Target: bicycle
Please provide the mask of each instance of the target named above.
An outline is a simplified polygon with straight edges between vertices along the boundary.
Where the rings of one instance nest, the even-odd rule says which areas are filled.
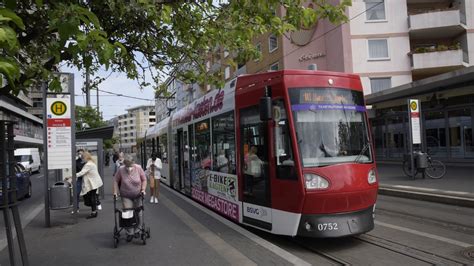
[[[414,163],[415,163],[414,176],[418,174],[420,170],[423,176],[423,178],[425,178],[425,174],[429,176],[430,178],[435,179],[439,179],[443,177],[446,173],[446,167],[441,161],[432,159],[431,155],[427,152],[427,159],[428,167],[426,168],[417,168],[416,165],[416,158]],[[404,156],[403,165],[403,170],[406,175],[411,177],[412,176],[411,169],[411,163],[409,154]],[[414,156],[416,157],[416,155],[414,151]]]

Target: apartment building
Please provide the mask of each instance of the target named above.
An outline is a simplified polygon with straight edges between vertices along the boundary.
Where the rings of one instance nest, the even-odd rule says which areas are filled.
[[[369,113],[377,151],[377,158],[384,160],[400,160],[409,149],[408,128],[407,99],[415,98],[420,100],[422,113],[423,144],[434,156],[446,161],[462,162],[474,160],[474,138],[472,131],[474,112],[474,1],[468,0],[352,0],[352,6],[345,11],[350,21],[341,25],[334,25],[326,20],[322,20],[307,28],[280,36],[269,33],[263,34],[255,39],[255,45],[262,55],[260,59],[247,62],[236,70],[226,63],[226,59],[233,55],[220,48],[208,55],[207,67],[210,72],[219,71],[224,74],[223,78],[227,81],[240,74],[247,74],[286,69],[305,69],[314,64],[321,70],[355,73],[361,76],[366,102],[371,109]],[[203,95],[214,88],[208,85],[184,85],[176,91],[178,108]],[[275,14],[284,14],[285,10],[282,6]],[[308,7],[312,7],[312,3],[308,2]]]
[[[474,138],[472,132],[474,109],[474,1],[466,0],[394,0],[372,1],[353,1],[353,5],[349,12],[349,17],[354,17],[364,12],[366,14],[350,21],[350,38],[352,49],[352,61],[353,71],[361,76],[366,94],[366,103],[372,106],[371,124],[375,139],[377,158],[387,160],[398,160],[409,151],[407,101],[411,98],[419,99],[421,103],[423,148],[444,161],[459,162],[472,162],[474,158]]]
[[[262,59],[246,63],[247,74],[284,69],[307,69],[309,65],[316,64],[319,70],[335,71],[355,73],[361,76],[367,103],[373,108],[370,112],[375,139],[378,159],[389,160],[400,160],[409,149],[407,103],[408,98],[420,99],[422,111],[423,144],[434,156],[444,160],[457,162],[474,161],[474,152],[472,128],[474,113],[474,66],[474,1],[464,0],[352,0],[352,6],[347,10],[348,22],[338,27],[326,21],[319,21],[311,27],[283,36],[276,36],[268,33],[256,38],[255,44],[262,54]],[[281,14],[285,10],[281,8],[277,13]]]
[[[127,153],[136,153],[137,138],[143,138],[147,129],[152,126],[156,124],[155,106],[142,105],[128,109],[126,114],[119,115],[116,121],[116,127],[114,130],[114,134],[118,137],[119,141],[114,147],[116,150],[120,150]]]

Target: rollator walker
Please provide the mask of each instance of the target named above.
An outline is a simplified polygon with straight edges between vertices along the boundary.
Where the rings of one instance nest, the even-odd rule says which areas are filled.
[[[136,208],[124,208],[120,209],[116,207],[117,197],[118,196],[114,195],[114,222],[115,222],[113,239],[114,243],[114,248],[117,248],[119,242],[121,238],[121,233],[124,229],[128,229],[133,228],[134,232],[134,238],[140,238],[143,244],[146,245],[146,239],[150,237],[150,228],[145,226],[144,215],[144,194],[140,194],[141,206]],[[141,226],[139,223],[138,215],[141,210],[143,213],[143,217]],[[135,232],[138,227],[139,231]]]

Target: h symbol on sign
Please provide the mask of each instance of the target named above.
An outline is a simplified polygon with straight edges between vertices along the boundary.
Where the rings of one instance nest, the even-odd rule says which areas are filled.
[[[60,104],[56,104],[55,106],[54,104],[54,108],[53,106],[55,112],[57,113],[61,113],[64,112],[64,105]]]

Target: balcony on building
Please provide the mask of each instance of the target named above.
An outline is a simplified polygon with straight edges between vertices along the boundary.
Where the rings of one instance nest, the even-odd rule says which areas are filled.
[[[413,80],[421,79],[466,67],[470,66],[467,61],[467,54],[462,48],[456,49],[442,48],[437,50],[424,52],[415,53],[411,54],[411,60],[412,68]]]
[[[410,38],[419,39],[425,39],[448,38],[459,36],[461,34],[466,32],[466,16],[462,9],[458,7],[453,7],[448,4],[452,1],[446,1],[445,5],[440,5],[441,3],[431,5],[427,3],[427,6],[411,5],[408,6],[408,25]]]

